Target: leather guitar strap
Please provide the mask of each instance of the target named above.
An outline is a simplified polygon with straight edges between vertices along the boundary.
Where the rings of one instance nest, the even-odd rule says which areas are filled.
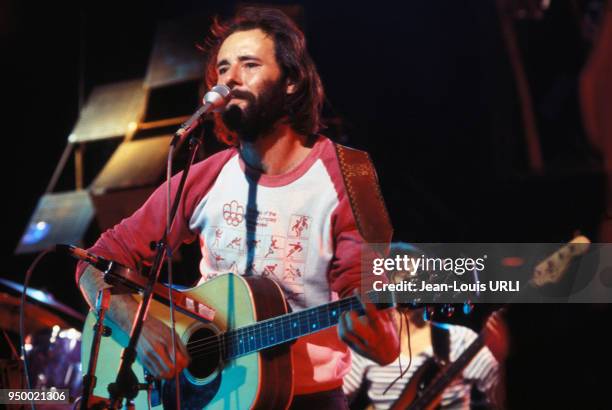
[[[389,216],[380,189],[376,172],[368,153],[334,143],[345,186],[358,230],[367,243],[389,244],[392,238],[393,230]]]

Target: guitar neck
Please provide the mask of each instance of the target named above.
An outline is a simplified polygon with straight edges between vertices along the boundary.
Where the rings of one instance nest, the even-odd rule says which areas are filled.
[[[231,359],[280,344],[294,340],[300,337],[308,335],[336,325],[341,314],[348,311],[356,311],[360,314],[364,314],[362,303],[356,296],[346,298],[326,304],[258,322],[241,328],[225,332],[222,336],[223,355],[227,359]]]

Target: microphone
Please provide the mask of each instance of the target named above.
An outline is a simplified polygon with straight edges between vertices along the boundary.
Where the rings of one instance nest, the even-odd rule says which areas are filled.
[[[105,272],[109,270],[112,266],[112,262],[106,259],[88,252],[84,249],[76,247],[72,245],[59,244],[54,247],[57,252],[67,253],[71,256],[77,259],[84,261],[93,266],[100,271]]]
[[[172,142],[172,146],[177,144],[178,140],[190,134],[194,129],[200,125],[203,120],[204,115],[210,112],[218,112],[228,103],[231,98],[231,92],[230,88],[222,84],[217,84],[210,89],[204,96],[203,101],[203,105],[178,129]]]

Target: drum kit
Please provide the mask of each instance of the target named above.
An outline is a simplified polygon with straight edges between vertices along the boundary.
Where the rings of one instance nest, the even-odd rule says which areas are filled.
[[[25,350],[28,360],[30,381],[33,389],[69,389],[71,403],[75,401],[82,391],[81,346],[81,332],[71,326],[76,326],[80,329],[85,319],[84,315],[56,300],[50,293],[37,289],[28,289],[26,294],[28,302],[25,312]],[[10,389],[26,388],[22,362],[20,358],[19,333],[19,315],[23,288],[21,284],[0,277],[0,329],[2,333],[0,346],[6,346],[0,359],[0,388]],[[47,409],[71,408],[72,405],[47,405],[36,407]]]

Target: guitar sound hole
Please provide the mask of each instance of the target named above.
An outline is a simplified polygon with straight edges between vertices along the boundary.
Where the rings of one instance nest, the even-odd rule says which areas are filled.
[[[202,328],[195,331],[188,340],[187,349],[191,359],[188,370],[195,378],[202,379],[212,374],[217,368],[221,359],[217,335],[212,329],[206,328]]]

